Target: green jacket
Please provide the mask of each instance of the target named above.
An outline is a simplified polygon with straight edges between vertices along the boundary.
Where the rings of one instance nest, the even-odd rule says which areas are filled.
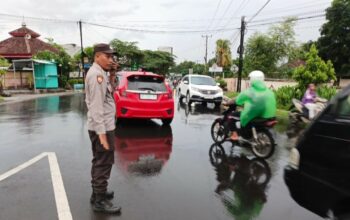
[[[269,89],[266,86],[264,82],[259,80],[252,81],[251,87],[239,94],[235,101],[237,105],[244,105],[244,109],[241,113],[240,120],[243,127],[247,125],[250,121],[256,118],[272,118],[276,116],[276,101],[274,93]]]

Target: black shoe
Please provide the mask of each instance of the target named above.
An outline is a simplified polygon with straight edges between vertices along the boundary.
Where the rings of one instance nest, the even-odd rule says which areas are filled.
[[[93,204],[93,210],[96,212],[98,212],[110,214],[120,214],[121,212],[121,207],[117,206],[116,206],[110,201],[104,198],[105,199],[101,199],[97,198],[99,196],[97,196],[95,202]]]
[[[104,195],[104,198],[108,200],[110,200],[114,198],[114,191],[106,191]],[[94,193],[93,192],[90,198],[90,202],[91,204],[95,202],[96,198],[96,194]]]

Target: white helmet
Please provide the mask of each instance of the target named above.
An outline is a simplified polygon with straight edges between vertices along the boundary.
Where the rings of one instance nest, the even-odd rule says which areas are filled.
[[[265,79],[264,73],[262,71],[258,70],[253,70],[255,71],[250,72],[248,76],[251,84],[253,82],[251,81],[258,80],[264,81]]]

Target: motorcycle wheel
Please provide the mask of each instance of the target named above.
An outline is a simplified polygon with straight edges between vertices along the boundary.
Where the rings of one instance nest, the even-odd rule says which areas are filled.
[[[212,144],[209,150],[209,156],[211,164],[216,167],[220,165],[220,164],[226,160],[226,154],[224,148],[219,144],[216,143]]]
[[[225,131],[226,130],[224,126],[224,122],[222,118],[217,118],[213,123],[211,127],[211,134],[212,138],[215,143],[219,143],[219,144],[223,143],[226,139],[228,135]]]
[[[252,145],[252,151],[255,156],[259,158],[266,159],[270,157],[271,157],[274,152],[275,148],[275,143],[273,138],[271,134],[268,130],[258,130],[257,133],[257,142],[254,142],[256,143]]]

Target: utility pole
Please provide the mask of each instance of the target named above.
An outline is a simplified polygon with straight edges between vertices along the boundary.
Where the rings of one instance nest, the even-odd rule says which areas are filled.
[[[81,51],[81,62],[82,68],[81,68],[83,75],[83,85],[85,82],[85,77],[84,62],[84,50],[83,45],[82,30],[82,23],[80,19],[79,23],[80,35]]]
[[[205,63],[205,73],[207,73],[207,66],[208,62],[207,58],[208,48],[208,38],[211,37],[212,37],[212,35],[208,36],[210,35],[202,35],[202,37],[206,38],[206,46],[204,59]]]
[[[242,78],[243,64],[244,44],[244,38],[246,25],[245,21],[245,17],[243,16],[242,15],[241,22],[241,32],[240,41],[240,45],[238,49],[239,57],[239,65],[237,85],[237,92],[241,92],[241,82]]]

